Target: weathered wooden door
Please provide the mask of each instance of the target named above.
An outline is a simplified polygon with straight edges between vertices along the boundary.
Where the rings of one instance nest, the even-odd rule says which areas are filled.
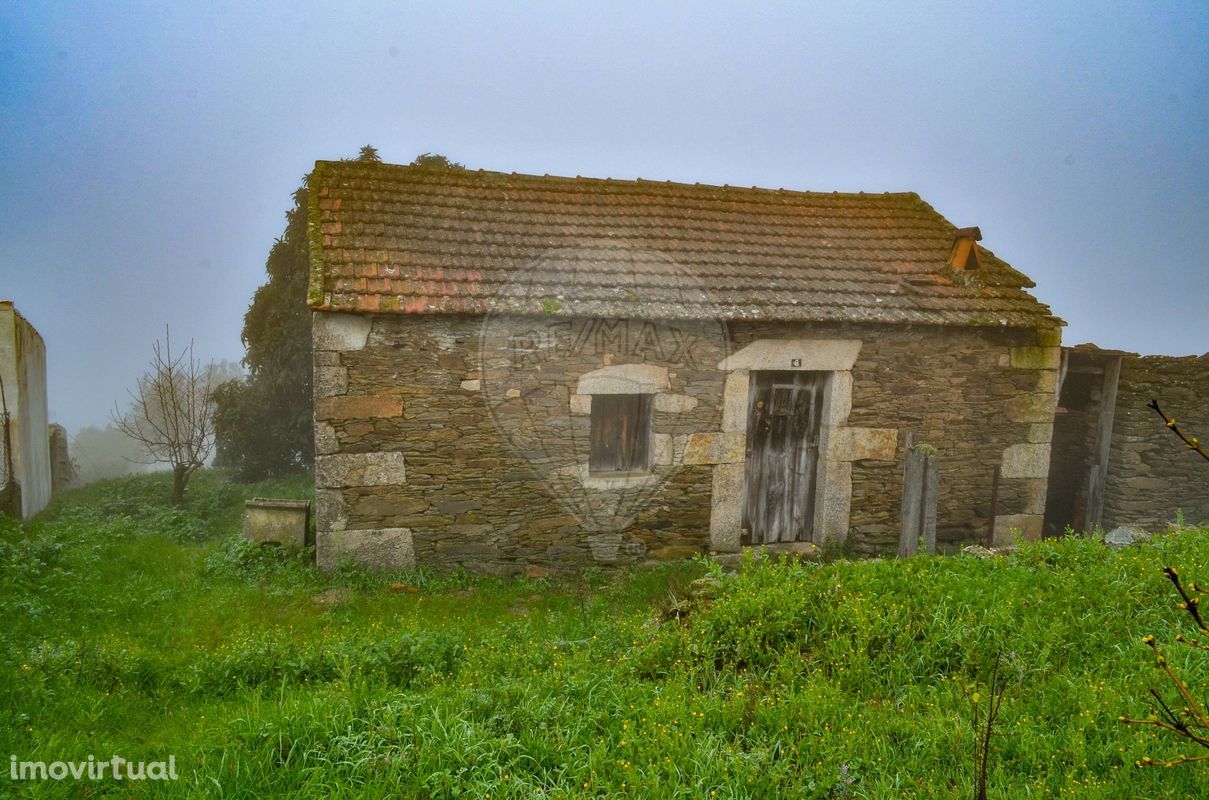
[[[813,525],[823,392],[826,373],[806,371],[756,371],[751,374],[749,401],[743,523],[750,544],[811,540]]]

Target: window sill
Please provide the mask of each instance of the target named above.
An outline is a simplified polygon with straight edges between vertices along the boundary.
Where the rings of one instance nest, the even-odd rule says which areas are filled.
[[[660,480],[658,475],[651,471],[637,472],[633,471],[593,472],[583,469],[580,474],[582,485],[587,489],[614,489],[635,488],[656,485]]]

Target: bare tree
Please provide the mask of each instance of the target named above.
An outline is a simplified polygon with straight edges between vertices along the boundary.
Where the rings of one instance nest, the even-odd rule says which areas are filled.
[[[164,342],[155,341],[149,371],[138,380],[137,390],[131,392],[132,405],[124,416],[115,408],[112,419],[121,431],[139,443],[152,463],[170,464],[173,472],[173,504],[180,505],[183,501],[186,487],[190,478],[208,459],[214,448],[212,381],[213,369],[194,359],[192,341],[183,353],[174,356],[171,348],[170,333],[166,326]]]

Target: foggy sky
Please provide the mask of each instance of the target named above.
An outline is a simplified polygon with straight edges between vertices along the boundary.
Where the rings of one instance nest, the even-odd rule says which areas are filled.
[[[345,158],[371,142],[387,162],[406,163],[422,152],[440,152],[471,169],[847,191],[915,191],[958,226],[980,225],[986,246],[1037,281],[1036,295],[1069,323],[1064,340],[1144,352],[1199,354],[1209,349],[1209,6],[1203,3],[1014,3],[973,8],[965,4],[669,4],[639,3],[395,4],[207,3],[205,9],[158,3],[7,3],[0,7],[0,298],[11,299],[47,340],[51,418],[70,428],[101,423],[143,370],[166,321],[178,341],[193,337],[199,357],[239,360],[242,318],[300,180],[317,159]]]

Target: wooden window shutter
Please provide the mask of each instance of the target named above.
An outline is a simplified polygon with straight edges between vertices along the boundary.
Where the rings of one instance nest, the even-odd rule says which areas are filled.
[[[589,468],[590,472],[645,472],[649,466],[649,447],[650,415],[653,395],[645,394],[593,395],[591,407],[591,445]]]

